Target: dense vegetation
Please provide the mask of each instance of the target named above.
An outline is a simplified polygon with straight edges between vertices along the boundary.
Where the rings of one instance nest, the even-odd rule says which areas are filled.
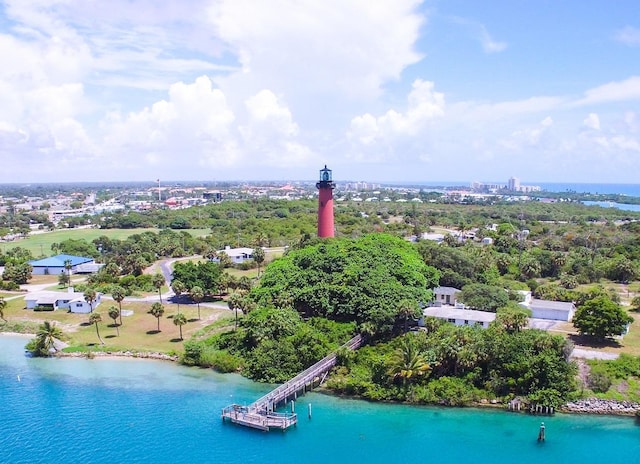
[[[230,201],[196,208],[104,215],[99,221],[102,227],[160,227],[162,231],[137,234],[125,240],[111,240],[106,234],[94,241],[66,240],[51,247],[53,252],[91,256],[107,265],[79,289],[92,288],[107,294],[160,290],[144,269],[159,259],[198,255],[211,258],[225,245],[262,246],[289,245],[289,251],[266,268],[260,282],[232,280],[223,270],[229,263],[200,262],[175,265],[173,284],[198,302],[206,296],[222,295],[230,288],[237,290],[226,298],[231,309],[242,313],[237,327],[227,331],[215,328],[185,343],[184,362],[240,372],[256,381],[283,381],[332,351],[358,331],[368,335],[371,344],[354,354],[340,353],[341,364],[329,386],[339,392],[374,399],[429,403],[464,404],[482,399],[522,397],[551,406],[572,396],[575,368],[565,360],[568,347],[562,339],[537,331],[523,330],[525,317],[514,305],[520,297],[516,290],[531,290],[536,298],[577,302],[576,325],[580,333],[601,341],[621,333],[632,320],[616,294],[597,285],[605,280],[627,284],[639,280],[640,238],[639,214],[572,203],[496,203],[488,200],[483,204],[348,202],[336,205],[337,239],[314,240],[316,207],[315,201],[256,200],[243,202]],[[419,305],[429,302],[436,284],[461,288],[461,299],[470,307],[498,312],[498,321],[489,331],[428,321],[427,331],[402,335],[420,314]],[[29,281],[28,253],[15,246],[0,254],[0,264],[6,264],[3,287]],[[618,376],[596,365],[591,383],[601,390]],[[422,233],[441,227],[449,229],[441,244],[419,239]],[[197,239],[183,230],[191,227],[210,228],[211,235]],[[39,351],[45,355],[51,347],[43,342]],[[404,240],[413,234],[417,244]],[[425,191],[419,197],[432,198]]]
[[[466,326],[458,326],[434,319],[427,321],[427,330],[407,334],[388,342],[362,348],[354,353],[342,353],[341,364],[327,386],[337,392],[375,400],[385,400],[462,405],[487,399],[507,399],[522,397],[533,403],[557,406],[568,399],[574,390],[575,366],[566,360],[572,348],[562,337],[550,335],[543,331],[529,330],[510,332],[496,323],[488,329]]]
[[[279,307],[292,307],[305,317],[323,317],[342,322],[354,322],[367,327],[378,335],[388,335],[403,321],[405,308],[399,303],[407,300],[417,303],[427,303],[433,299],[431,289],[438,285],[439,273],[435,268],[426,265],[410,243],[398,238],[383,234],[372,234],[359,239],[344,239],[322,240],[298,250],[294,250],[267,267],[258,287],[252,290],[251,296],[259,305],[273,305]],[[406,316],[414,318],[421,316],[415,305]]]

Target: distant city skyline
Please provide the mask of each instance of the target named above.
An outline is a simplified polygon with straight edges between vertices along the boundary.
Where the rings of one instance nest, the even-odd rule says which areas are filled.
[[[551,182],[600,183],[637,183],[640,151],[640,18],[635,0],[581,2],[436,0],[390,0],[371,3],[360,0],[295,1],[209,0],[178,1],[118,0],[107,2],[52,0],[44,7],[40,0],[0,0],[0,48],[5,64],[0,71],[0,182],[149,181],[206,179],[211,181],[313,179],[325,164],[334,171],[335,180],[436,183],[446,179],[466,184],[519,177],[524,185]]]

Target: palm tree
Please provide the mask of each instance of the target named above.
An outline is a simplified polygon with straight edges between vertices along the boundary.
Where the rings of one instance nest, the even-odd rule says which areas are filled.
[[[64,267],[67,272],[67,287],[71,286],[70,285],[71,280],[70,278],[70,274],[72,267],[72,263],[70,259],[66,259],[64,262]]]
[[[404,318],[404,333],[406,333],[408,329],[408,320],[409,316],[414,317],[418,314],[419,310],[417,303],[415,301],[408,299],[402,299],[398,304],[397,315]]]
[[[117,307],[113,306],[111,306],[108,310],[108,314],[110,318],[114,320],[114,326],[116,327],[117,335],[118,337],[119,335],[119,329],[117,321],[118,316],[120,316],[120,311]]]
[[[100,314],[96,312],[97,313],[91,313],[89,317],[89,323],[91,324],[95,324],[96,331],[100,344],[104,345],[104,342],[101,337],[99,333],[99,330],[98,323],[102,321],[101,315]]]
[[[179,300],[181,295],[186,289],[185,285],[180,281],[179,280],[175,280],[172,284],[172,289],[175,295],[175,300],[178,306],[177,310],[179,314],[180,312]]]
[[[0,318],[6,322],[6,320],[4,316],[4,310],[6,307],[7,303],[2,296],[1,298],[0,296]]]
[[[402,337],[400,345],[393,354],[391,361],[391,366],[388,372],[394,380],[401,379],[403,386],[417,377],[425,376],[431,371],[431,367],[417,347],[413,336],[406,334]]]
[[[200,320],[200,303],[204,298],[204,293],[203,289],[199,286],[195,286],[191,289],[190,293],[192,300],[196,302],[197,303],[198,313],[198,320]]]
[[[37,356],[49,356],[52,350],[57,351],[55,346],[56,340],[61,339],[63,335],[62,331],[56,327],[54,322],[45,321],[38,329],[36,333],[35,344],[33,353]]]
[[[97,298],[97,294],[95,290],[90,288],[84,291],[84,298],[87,303],[89,304],[90,308],[90,312],[93,312],[94,307],[93,304],[95,302]]]
[[[243,298],[241,294],[237,292],[233,292],[229,297],[228,301],[228,305],[231,310],[235,312],[235,328],[237,331],[238,321],[238,315],[237,311],[242,307],[242,300]]]
[[[126,291],[123,287],[119,286],[114,286],[112,289],[112,296],[113,300],[117,302],[119,307],[120,326],[121,324],[122,326],[122,302],[124,299],[126,295]]]
[[[160,303],[153,303],[149,312],[151,314],[155,317],[156,317],[158,326],[158,332],[160,332],[160,319],[164,313],[165,311],[163,305]]]
[[[264,249],[260,247],[256,247],[253,251],[252,255],[254,261],[257,265],[258,269],[258,273],[257,274],[259,278],[260,272],[260,267],[263,262],[264,262],[265,258],[265,253]]]
[[[179,327],[180,335],[180,340],[183,340],[182,331],[182,326],[186,324],[187,322],[186,316],[180,312],[173,317],[173,324]]]
[[[162,303],[161,289],[164,284],[165,284],[165,280],[163,275],[159,273],[156,273],[152,278],[152,285],[158,290],[160,303],[161,305]]]
[[[250,291],[253,285],[251,279],[247,276],[241,276],[238,283],[238,288],[243,291],[248,292]]]

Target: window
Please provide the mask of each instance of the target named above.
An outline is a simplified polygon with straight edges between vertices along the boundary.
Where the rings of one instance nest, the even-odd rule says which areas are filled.
[[[447,319],[447,321],[451,323],[455,323],[455,319],[451,318]]]

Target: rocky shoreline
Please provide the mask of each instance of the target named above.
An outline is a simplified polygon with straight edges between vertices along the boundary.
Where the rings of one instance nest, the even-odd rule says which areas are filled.
[[[570,402],[559,408],[559,411],[571,413],[595,414],[612,415],[636,415],[640,409],[640,403],[625,401],[606,400],[595,398],[587,398],[571,402]]]

